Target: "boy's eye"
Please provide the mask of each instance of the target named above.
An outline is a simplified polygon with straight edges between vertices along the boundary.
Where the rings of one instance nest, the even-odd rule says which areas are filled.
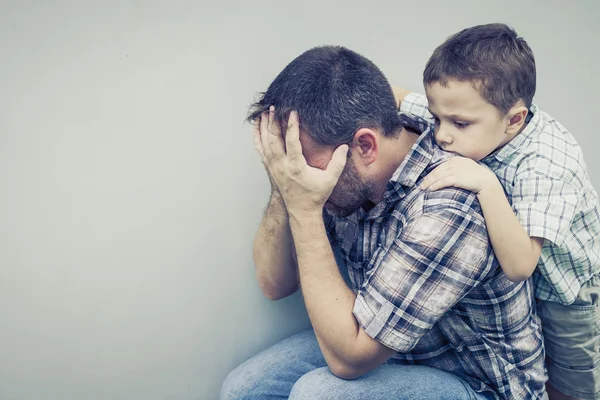
[[[466,128],[466,127],[470,124],[466,122],[462,122],[454,121],[453,123],[457,128],[462,129]]]

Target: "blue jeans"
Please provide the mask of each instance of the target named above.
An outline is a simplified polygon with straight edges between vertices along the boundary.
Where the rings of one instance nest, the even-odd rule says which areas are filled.
[[[282,399],[303,400],[335,399],[352,400],[421,400],[425,399],[472,400],[484,400],[489,398],[476,392],[464,381],[452,374],[441,370],[424,366],[385,364],[356,380],[345,380],[337,377],[331,373],[322,354],[313,331],[302,332],[283,341],[260,353],[233,370],[223,383],[220,400],[269,400]]]

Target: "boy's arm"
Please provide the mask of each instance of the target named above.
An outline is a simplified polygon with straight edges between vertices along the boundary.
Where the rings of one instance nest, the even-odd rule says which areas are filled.
[[[488,235],[496,256],[504,272],[511,281],[519,281],[527,279],[536,268],[544,242],[543,238],[532,235],[525,230],[505,196],[504,190],[493,171],[483,165],[464,157],[453,157],[436,168],[424,178],[420,185],[422,189],[435,190],[450,186],[459,187],[474,192],[477,196],[485,218]]]
[[[410,114],[424,120],[428,123],[433,124],[434,122],[433,117],[429,111],[427,98],[424,94],[416,93],[400,87],[394,87],[392,88],[396,102],[398,112],[404,114]]]
[[[409,94],[412,92],[408,90],[400,87],[394,86],[392,86],[392,88],[396,102],[397,109],[400,109],[402,100]]]
[[[499,182],[495,177],[477,194],[485,219],[489,238],[497,258],[507,277],[512,281],[520,281],[529,278],[536,268],[544,242],[544,238],[530,237],[521,224],[511,207]]]

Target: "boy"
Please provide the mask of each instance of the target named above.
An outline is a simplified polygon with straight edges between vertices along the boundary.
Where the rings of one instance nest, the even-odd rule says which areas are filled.
[[[536,85],[535,61],[529,45],[505,24],[487,24],[466,29],[450,37],[434,51],[425,68],[423,80],[427,97],[394,89],[401,110],[434,122],[435,140],[443,149],[458,155],[435,169],[422,182],[422,189],[435,190],[448,186],[461,187],[476,193],[484,213],[489,236],[495,252],[507,277],[514,281],[526,279],[533,274],[539,313],[543,327],[549,376],[547,387],[551,399],[600,399],[600,311],[598,307],[600,292],[600,218],[597,195],[589,180],[580,147],[566,129],[532,103]]]

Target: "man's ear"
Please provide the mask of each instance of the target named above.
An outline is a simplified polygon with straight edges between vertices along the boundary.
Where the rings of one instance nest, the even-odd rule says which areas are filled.
[[[523,127],[525,123],[528,112],[528,109],[520,102],[508,111],[507,115],[508,119],[508,124],[505,133],[510,136],[514,136],[520,132]]]
[[[374,162],[377,158],[379,146],[378,136],[376,132],[369,128],[361,128],[356,132],[350,145],[352,154],[355,158],[355,162],[360,162],[366,166]]]

